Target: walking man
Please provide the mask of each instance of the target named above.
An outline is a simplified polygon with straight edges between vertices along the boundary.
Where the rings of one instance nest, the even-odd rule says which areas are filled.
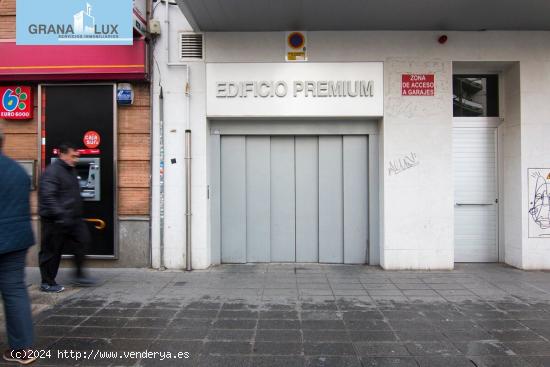
[[[28,248],[34,244],[34,239],[30,219],[30,206],[29,202],[30,182],[28,175],[20,165],[2,153],[3,135],[0,130],[0,290],[2,295],[8,341],[10,349],[3,353],[3,358],[8,361],[24,364],[32,363],[36,358],[31,350],[33,343],[33,326],[31,313],[30,302],[25,282],[25,261]]]
[[[75,167],[79,158],[79,154],[75,146],[67,143],[60,145],[58,149],[59,158],[49,165],[43,173],[39,190],[39,213],[41,217],[42,228],[41,249],[39,255],[39,263],[42,280],[40,289],[45,292],[62,292],[65,288],[55,282],[63,250],[67,249],[74,255],[75,273],[72,283],[78,286],[92,286],[96,284],[95,280],[84,275],[83,265],[86,248],[90,241],[90,235],[87,227],[83,220],[82,200],[80,194],[80,188]]]

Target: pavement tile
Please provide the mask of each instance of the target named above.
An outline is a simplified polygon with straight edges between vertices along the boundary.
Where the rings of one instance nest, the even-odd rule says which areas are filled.
[[[167,326],[170,322],[170,320],[166,318],[156,317],[141,317],[137,318],[129,318],[125,324],[123,324],[124,327],[133,328],[162,328]]]
[[[255,356],[251,358],[251,366],[256,367],[304,367],[306,363],[305,358],[300,356]]]
[[[170,328],[184,328],[189,329],[206,328],[210,328],[213,324],[213,320],[209,319],[180,319],[176,318],[172,319],[168,326]]]
[[[389,357],[408,356],[411,355],[403,343],[387,342],[383,343],[379,342],[354,342],[359,354],[363,356],[376,356]]]
[[[241,320],[229,319],[224,319],[220,320],[214,321],[213,328],[220,329],[254,329],[257,324],[257,320],[253,320],[245,319]]]
[[[355,320],[376,319],[381,320],[385,317],[384,316],[381,312],[377,311],[348,311],[342,313],[344,321],[345,320]]]
[[[177,318],[193,318],[191,319],[199,318],[212,319],[216,317],[219,311],[217,310],[199,310],[189,309],[185,309],[177,312],[175,316]]]
[[[204,353],[224,355],[236,355],[234,354],[250,355],[252,351],[252,343],[248,342],[228,342],[212,341],[208,341],[204,343],[202,350],[203,354]]]
[[[198,358],[196,365],[198,367],[246,367],[251,366],[251,362],[250,357],[246,356],[237,357],[235,356],[221,356],[203,355]]]
[[[489,333],[479,329],[471,329],[469,330],[443,330],[443,333],[445,336],[453,341],[466,341],[487,340],[491,340],[496,338]]]
[[[64,326],[75,326],[80,324],[86,320],[86,317],[68,316],[50,316],[40,321],[39,321],[38,325]]]
[[[397,340],[396,334],[391,331],[375,331],[366,330],[362,331],[351,331],[349,332],[351,340],[355,342],[392,342]]]
[[[435,328],[435,325],[427,320],[422,320],[418,319],[414,320],[400,320],[392,319],[388,321],[390,325],[394,330],[431,330]]]
[[[440,331],[436,330],[396,330],[395,333],[396,337],[401,341],[409,341],[428,342],[433,341],[431,342],[446,340],[446,336]]]
[[[500,330],[524,330],[528,328],[521,323],[517,321],[513,320],[480,320],[475,323],[487,331]]]
[[[63,307],[56,309],[53,313],[53,315],[60,316],[60,315],[73,316],[90,316],[96,313],[100,310],[100,308],[94,307]]]
[[[294,320],[298,319],[298,312],[294,310],[268,310],[264,311],[260,311],[259,314],[259,318],[262,319],[289,319]]]
[[[526,356],[522,358],[529,363],[531,367],[546,367],[550,366],[550,357],[528,356]]]
[[[303,330],[303,338],[304,342],[350,342],[350,337],[346,331],[330,330],[325,330],[321,332],[318,330]]]
[[[301,328],[305,330],[306,329],[321,330],[330,329],[337,330],[341,330],[345,329],[345,323],[341,320],[302,320],[301,324]]]
[[[258,329],[300,329],[300,321],[298,320],[277,320],[273,319],[265,320],[260,319],[258,322]]]
[[[421,357],[415,357],[419,367],[477,367],[471,361],[468,357],[460,356],[423,356]],[[482,367],[479,364],[478,367]]]
[[[342,318],[342,312],[338,311],[304,311],[300,313],[300,316],[301,320],[341,320]]]
[[[263,329],[265,330],[257,329],[255,337],[256,341],[282,342],[302,342],[302,334],[300,330],[281,330]]]
[[[76,337],[97,338],[110,338],[114,335],[117,330],[116,328],[98,327],[93,327],[79,326],[74,328],[66,334],[69,337]]]
[[[150,328],[152,327],[144,328],[128,328],[124,327],[124,328],[115,329],[113,336],[114,338],[133,339],[148,339],[152,340],[158,337],[164,329],[158,328]]]
[[[506,346],[512,350],[516,354],[524,356],[526,355],[531,356],[550,356],[550,342],[546,341],[530,341],[528,342],[505,342]]]
[[[137,313],[133,316],[138,317],[159,318],[170,318],[174,317],[176,313],[179,310],[173,309],[149,308],[145,308],[137,311]]]
[[[103,317],[131,317],[135,316],[138,311],[138,309],[134,308],[112,308],[108,307],[110,308],[103,308],[98,310],[94,315],[94,316]]]
[[[324,356],[320,357],[308,357],[306,361],[306,367],[362,367],[360,360],[356,357],[327,357]]]
[[[372,331],[391,331],[390,326],[386,321],[373,319],[371,320],[350,320],[345,320],[345,327],[350,330],[357,331],[365,330]]]
[[[91,316],[79,325],[84,326],[88,326],[92,327],[93,326],[97,327],[114,328],[123,327],[129,322],[130,318],[108,317],[101,317]]]
[[[260,316],[258,311],[244,310],[221,310],[217,317],[220,319],[256,319]]]
[[[542,341],[543,339],[536,333],[529,330],[494,330],[490,332],[494,339],[506,342],[533,341]]]
[[[349,343],[304,343],[303,347],[305,356],[336,356],[355,355],[356,353],[353,344]]]
[[[414,358],[410,357],[362,357],[361,359],[363,367],[418,367],[418,365]]]
[[[253,346],[253,355],[274,355],[272,356],[280,355],[302,355],[304,349],[304,345],[300,343],[290,343],[286,342],[282,343],[274,342],[264,342],[256,341]]]
[[[532,367],[528,361],[519,356],[474,356],[470,359],[479,367]]]
[[[440,341],[436,342],[419,342],[407,343],[406,347],[410,354],[414,356],[435,355],[457,355],[461,354],[459,350],[450,342],[443,342]]]
[[[35,336],[40,337],[47,337],[58,336],[56,337],[67,335],[75,326],[66,326],[44,325],[35,325],[34,330]],[[7,339],[4,334],[0,339]]]
[[[482,341],[460,342],[453,343],[456,348],[463,354],[469,356],[497,355],[508,356],[515,354],[508,346],[501,342],[496,340],[486,340]]]
[[[210,341],[229,341],[238,342],[236,341],[245,342],[251,342],[254,338],[254,330],[243,330],[221,329],[210,329],[206,337]]]

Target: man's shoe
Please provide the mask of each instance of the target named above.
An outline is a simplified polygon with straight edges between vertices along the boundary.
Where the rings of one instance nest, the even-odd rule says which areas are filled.
[[[29,349],[23,349],[19,350],[8,350],[3,353],[3,359],[7,361],[21,363],[19,364],[25,365],[29,364],[33,362],[37,359],[34,355],[33,351]]]
[[[99,284],[99,281],[95,278],[88,276],[84,276],[82,277],[76,277],[71,280],[71,283],[76,286],[81,287],[93,287]]]
[[[61,285],[57,284],[53,285],[50,285],[46,283],[42,283],[40,287],[40,290],[44,292],[53,293],[59,293],[63,291],[64,291],[65,288]]]

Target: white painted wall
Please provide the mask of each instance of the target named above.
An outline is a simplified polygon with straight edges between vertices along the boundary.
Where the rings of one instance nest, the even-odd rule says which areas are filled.
[[[550,239],[527,239],[527,167],[550,166],[550,145],[544,142],[550,131],[550,106],[547,102],[550,96],[550,32],[447,32],[448,42],[444,45],[437,44],[438,32],[308,32],[308,58],[312,62],[384,61],[385,99],[384,117],[380,124],[381,216],[381,265],[388,269],[452,269],[454,260],[453,227],[452,132],[452,63],[456,61],[480,62],[485,61],[512,62],[511,66],[501,71],[506,84],[502,100],[505,105],[501,148],[505,162],[501,177],[503,222],[506,227],[502,232],[506,262],[522,268],[550,268]],[[205,113],[205,69],[203,63],[194,63],[191,68],[191,123],[193,134],[193,263],[197,269],[210,265],[209,224],[209,204],[205,194],[208,181],[207,149],[208,137],[208,124]],[[209,33],[205,34],[206,62],[284,62],[284,32],[261,33]],[[174,183],[183,176],[182,137],[177,131],[168,141],[178,146],[166,148],[182,162],[167,169],[167,180],[172,179],[170,195],[170,238],[166,243],[166,251],[172,258],[170,267],[183,268],[184,239],[183,186]],[[436,97],[402,97],[400,89],[401,73],[435,73]],[[173,94],[166,112],[172,115],[169,125],[179,130],[183,103],[177,92],[185,70],[175,68],[168,69],[161,65],[163,77]],[[397,175],[388,175],[388,163],[414,152],[421,164]],[[185,20],[174,15],[172,31],[189,29]],[[160,65],[161,61],[159,41],[156,52]],[[155,78],[155,95],[159,92]],[[154,162],[154,173],[158,164]]]
[[[178,57],[178,32],[192,30],[176,5],[169,6],[170,27],[165,21],[165,4],[159,4],[154,13],[154,18],[161,21],[162,33],[157,39],[154,48],[153,83],[153,128],[154,132],[152,140],[153,154],[152,174],[153,178],[153,197],[152,216],[153,222],[152,239],[152,263],[155,268],[161,267],[160,244],[160,181],[159,96],[161,85],[164,97],[165,167],[165,213],[164,236],[164,267],[171,269],[185,269],[185,240],[186,236],[185,219],[185,132],[188,116],[192,133],[192,192],[193,198],[191,211],[193,217],[192,244],[193,260],[192,264],[195,269],[208,267],[210,255],[208,243],[207,218],[208,214],[206,196],[207,187],[206,168],[207,127],[205,121],[205,64],[201,61],[188,62],[190,78],[190,112],[187,112],[185,91],[187,71],[185,66],[167,66],[168,62],[173,63],[184,63]],[[170,58],[168,58],[165,41],[170,31]],[[175,158],[175,163],[170,162]]]

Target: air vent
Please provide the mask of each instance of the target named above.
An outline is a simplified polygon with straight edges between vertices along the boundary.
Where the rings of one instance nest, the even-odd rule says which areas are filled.
[[[180,33],[179,37],[180,39],[180,58],[183,60],[203,60],[203,34],[193,33]]]

